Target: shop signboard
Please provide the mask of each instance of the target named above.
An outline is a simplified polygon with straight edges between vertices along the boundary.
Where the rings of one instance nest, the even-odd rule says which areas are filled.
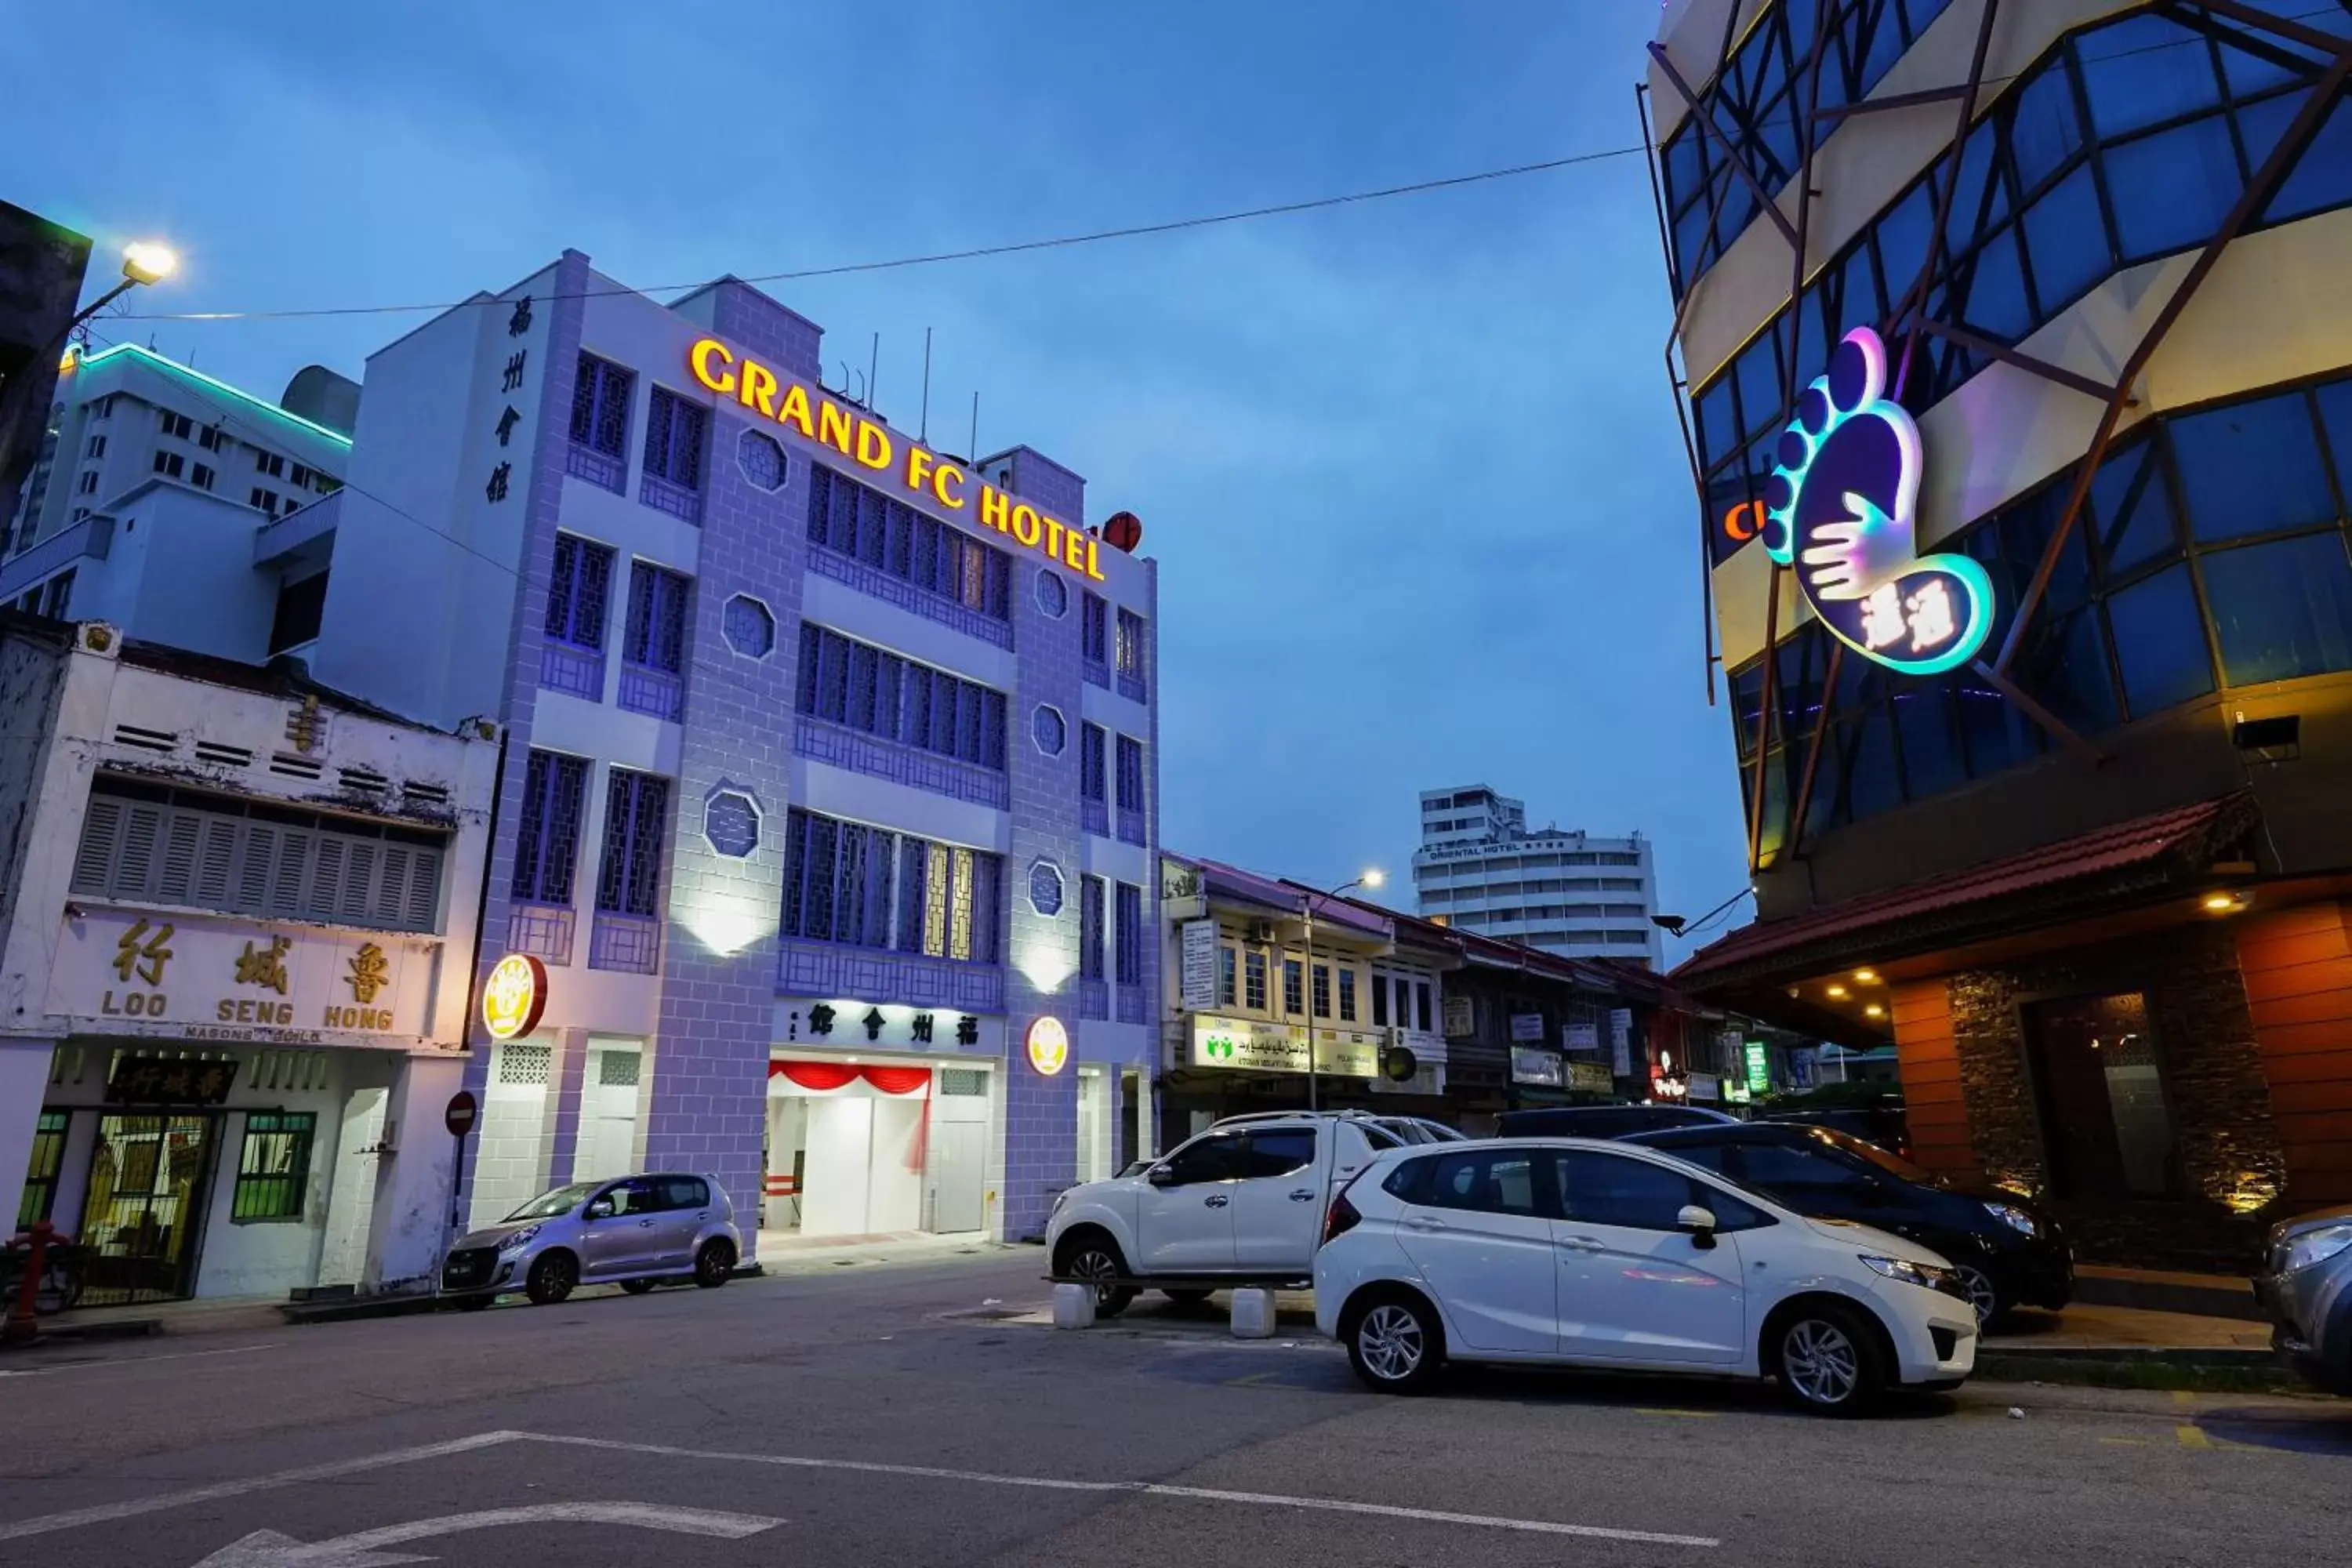
[[[1003,1055],[1007,1036],[1003,1016],[976,1014],[951,1007],[869,1002],[852,999],[795,996],[779,998],[772,1012],[773,1040],[781,1045],[855,1052],[867,1047],[951,1055]]]
[[[1610,1093],[1614,1089],[1614,1082],[1608,1066],[1596,1062],[1573,1061],[1567,1064],[1568,1088],[1578,1091],[1602,1094]]]
[[[1759,1092],[1769,1089],[1770,1077],[1768,1049],[1764,1042],[1759,1040],[1748,1040],[1745,1046],[1746,1077],[1748,1086],[1752,1090]]]
[[[68,1020],[75,1032],[305,1044],[404,1040],[427,1035],[437,939],[330,931],[295,924],[274,926],[184,914],[93,909],[68,916],[59,933],[45,1003],[46,1014]]]
[[[1543,1020],[1539,1014],[1514,1014],[1509,1018],[1510,1039],[1515,1043],[1530,1043],[1543,1040],[1545,1034]]]
[[[1633,1076],[1632,1048],[1633,1016],[1630,1008],[1612,1009],[1608,1017],[1613,1075],[1620,1078]]]
[[[1208,1012],[1217,1005],[1216,987],[1218,959],[1217,926],[1213,920],[1202,919],[1185,921],[1181,928],[1181,991],[1182,1009],[1189,1012]]]
[[[1569,1022],[1562,1026],[1562,1048],[1571,1052],[1595,1053],[1601,1048],[1600,1029],[1596,1022]]]
[[[1512,1080],[1516,1083],[1559,1088],[1565,1084],[1564,1063],[1557,1054],[1546,1048],[1518,1046],[1513,1047],[1511,1054]]]
[[[1305,1074],[1309,1061],[1306,1030],[1299,1026],[1196,1013],[1191,1022],[1189,1065],[1200,1068]],[[1318,1075],[1371,1079],[1379,1075],[1381,1037],[1373,1032],[1318,1028],[1314,1044],[1314,1068]]]
[[[1717,1074],[1693,1072],[1687,1078],[1687,1098],[1694,1101],[1714,1102],[1720,1098],[1719,1080]]]
[[[1466,995],[1446,994],[1443,1000],[1443,1024],[1444,1035],[1450,1039],[1467,1039],[1475,1035],[1475,1016],[1473,998]]]

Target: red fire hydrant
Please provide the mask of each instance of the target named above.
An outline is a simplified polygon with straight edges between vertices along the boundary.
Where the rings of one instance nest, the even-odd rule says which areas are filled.
[[[27,1248],[24,1268],[14,1300],[10,1302],[5,1326],[0,1326],[0,1342],[17,1343],[32,1342],[37,1335],[37,1300],[48,1247],[60,1239],[51,1223],[45,1219],[35,1222],[26,1232],[12,1238],[11,1245]]]

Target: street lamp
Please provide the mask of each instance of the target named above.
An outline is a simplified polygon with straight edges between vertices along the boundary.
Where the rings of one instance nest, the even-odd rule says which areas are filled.
[[[169,277],[177,269],[177,257],[172,249],[159,243],[142,241],[126,246],[122,266],[122,280],[77,314],[68,322],[65,335],[69,338],[73,331],[121,295],[137,286],[152,285]]]
[[[1359,887],[1377,889],[1384,884],[1384,873],[1377,868],[1369,868],[1358,877],[1319,895],[1311,889],[1305,891],[1302,898],[1305,943],[1305,957],[1302,968],[1302,1007],[1306,1019],[1309,1110],[1318,1109],[1318,1080],[1314,1049],[1313,975],[1312,944],[1314,926],[1313,905],[1318,896],[1334,899]]]

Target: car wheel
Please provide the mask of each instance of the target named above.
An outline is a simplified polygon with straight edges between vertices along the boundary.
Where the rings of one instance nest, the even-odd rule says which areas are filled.
[[[1196,1307],[1207,1302],[1214,1292],[1211,1289],[1185,1288],[1166,1289],[1162,1292],[1170,1300],[1182,1306]]]
[[[477,1311],[484,1310],[492,1305],[494,1298],[487,1293],[456,1297],[452,1300],[457,1310],[463,1311]]]
[[[1843,1415],[1859,1415],[1874,1407],[1884,1393],[1887,1377],[1875,1337],[1856,1310],[1832,1304],[1804,1307],[1780,1325],[1773,1360],[1782,1387],[1799,1406],[1815,1414]]]
[[[533,1263],[527,1277],[526,1292],[531,1302],[540,1305],[559,1304],[567,1299],[578,1283],[578,1264],[570,1253],[557,1251],[544,1254]]]
[[[1130,1275],[1115,1244],[1097,1235],[1085,1234],[1063,1245],[1053,1272],[1059,1277],[1093,1282],[1096,1293],[1096,1310],[1098,1318],[1115,1317],[1136,1299],[1139,1290],[1116,1283]]]
[[[1990,1328],[2007,1310],[1990,1277],[1982,1271],[1969,1265],[1959,1265],[1955,1271],[1975,1310],[1980,1331]]]
[[[1428,1388],[1444,1364],[1443,1333],[1434,1310],[1423,1301],[1401,1294],[1376,1298],[1356,1316],[1344,1334],[1351,1363],[1361,1381],[1378,1392],[1406,1394]]]
[[[635,1296],[648,1293],[654,1289],[657,1281],[651,1279],[631,1279],[620,1282],[621,1287],[625,1293]]]
[[[736,1266],[737,1255],[733,1245],[722,1239],[713,1239],[704,1244],[696,1256],[693,1277],[696,1286],[705,1289],[714,1289],[724,1285],[731,1276]]]

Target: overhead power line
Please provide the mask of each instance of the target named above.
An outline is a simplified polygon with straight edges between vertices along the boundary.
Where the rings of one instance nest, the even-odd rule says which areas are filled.
[[[1645,153],[1645,146],[1634,144],[1443,178],[1234,211],[1038,239],[884,259],[772,272],[740,278],[746,283],[783,282],[969,260],[1181,232],[1465,186]],[[196,321],[292,319],[442,311],[469,305],[509,307],[510,300],[479,297],[464,300],[299,309],[170,312],[124,312],[112,320]],[[590,289],[551,296],[556,299],[583,299],[618,295],[681,292],[706,286],[708,279],[681,283]]]

